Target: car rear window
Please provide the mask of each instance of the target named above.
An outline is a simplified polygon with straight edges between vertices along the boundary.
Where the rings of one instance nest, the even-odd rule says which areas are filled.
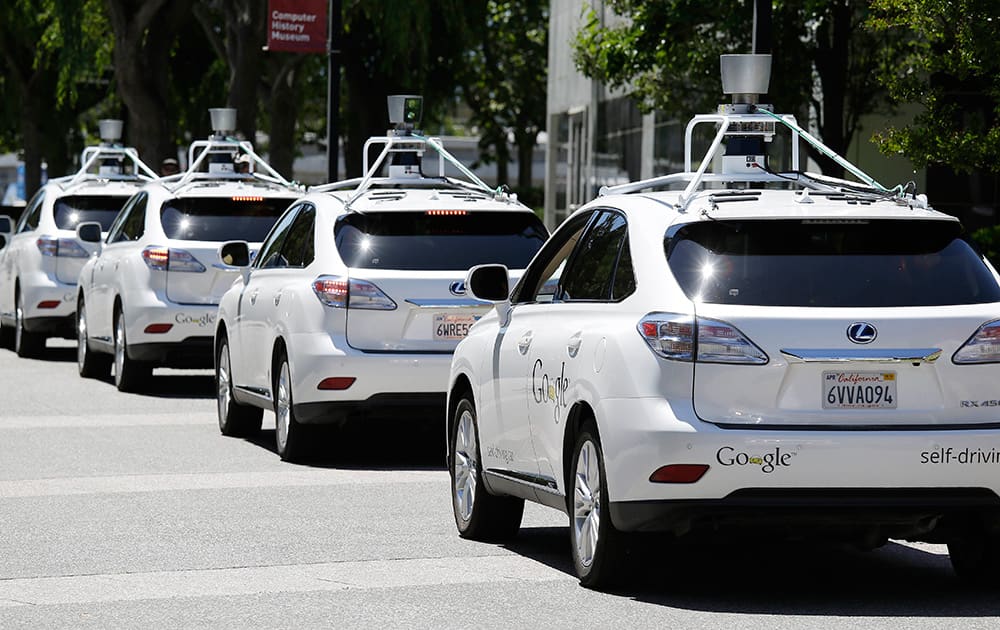
[[[346,215],[338,221],[335,234],[338,251],[348,266],[358,268],[413,270],[465,270],[478,264],[497,263],[516,269],[524,268],[548,237],[542,222],[531,212],[514,212],[416,211],[412,212],[355,213]]]
[[[262,242],[277,219],[293,201],[287,198],[270,198],[248,197],[244,198],[187,198],[168,201],[161,207],[161,221],[166,237],[171,239],[205,241],[244,240],[250,242]]]
[[[933,306],[1000,302],[1000,287],[981,257],[963,237],[959,222],[908,220],[785,220],[727,221],[701,221],[684,227],[665,242],[669,267],[686,294],[693,300],[709,303],[775,306],[856,307]]]
[[[130,196],[124,195],[115,196],[107,195],[87,195],[85,196],[68,196],[59,198],[55,201],[53,210],[55,223],[58,229],[75,230],[80,223],[87,222],[99,222],[103,231],[108,231],[115,218]]]

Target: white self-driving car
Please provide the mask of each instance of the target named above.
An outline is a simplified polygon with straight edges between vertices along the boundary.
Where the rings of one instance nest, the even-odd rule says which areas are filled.
[[[277,452],[286,461],[299,458],[311,424],[339,424],[358,418],[382,415],[442,417],[451,352],[489,305],[466,296],[463,280],[469,266],[489,262],[502,263],[515,270],[523,268],[548,236],[538,216],[511,196],[491,189],[465,170],[471,182],[444,176],[445,159],[462,168],[435,140],[412,135],[404,128],[387,137],[369,139],[368,146],[385,146],[364,179],[317,187],[296,202],[275,225],[254,262],[221,300],[215,338],[219,426],[224,435],[246,435],[260,429],[263,408],[275,411]],[[428,147],[439,152],[438,177],[421,174],[421,156]],[[397,158],[385,177],[377,175],[389,156]],[[232,259],[246,261],[246,247]]]
[[[219,300],[240,272],[218,253],[221,244],[238,238],[256,249],[280,215],[301,192],[301,188],[283,179],[255,154],[250,143],[227,139],[226,134],[235,120],[235,110],[213,110],[213,127],[217,130],[209,140],[192,143],[189,153],[189,169],[184,173],[151,182],[130,198],[110,228],[97,256],[90,259],[80,272],[77,311],[78,367],[82,377],[105,375],[113,361],[115,383],[120,390],[134,390],[142,386],[154,367],[212,367],[212,342]],[[244,155],[266,173],[236,171]],[[207,163],[207,173],[198,169]]]
[[[81,168],[73,175],[51,180],[32,197],[12,231],[9,219],[4,220],[0,233],[6,243],[0,250],[0,335],[6,345],[11,343],[19,356],[34,356],[44,348],[48,336],[75,338],[76,285],[80,270],[98,246],[79,239],[77,226],[93,221],[105,232],[126,201],[141,185],[157,177],[140,159],[135,150],[118,144],[123,122],[103,119],[100,123],[102,145],[85,148],[81,157]]]
[[[508,295],[506,270],[494,265],[471,269],[467,282],[471,295],[496,303],[455,350],[449,383],[448,438],[454,516],[461,536],[490,540],[516,534],[525,499],[563,510],[569,515],[572,556],[582,584],[600,588],[620,577],[622,544],[628,532],[664,532],[676,537],[702,532],[765,531],[839,539],[872,548],[891,538],[947,543],[955,570],[965,579],[997,581],[1000,544],[1000,284],[993,268],[965,238],[958,220],[936,211],[906,186],[888,190],[838,157],[862,184],[770,167],[763,143],[782,128],[819,145],[788,117],[774,115],[764,106],[737,104],[694,119],[688,126],[685,172],[611,188],[570,216],[543,247]],[[692,129],[703,122],[717,126],[715,141],[699,168],[690,162]],[[721,169],[706,172],[715,158]]]

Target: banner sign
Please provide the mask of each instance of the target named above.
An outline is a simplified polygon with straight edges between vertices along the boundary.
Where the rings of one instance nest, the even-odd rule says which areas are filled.
[[[307,53],[327,53],[327,16],[328,0],[268,0],[268,38],[267,47],[269,51]]]

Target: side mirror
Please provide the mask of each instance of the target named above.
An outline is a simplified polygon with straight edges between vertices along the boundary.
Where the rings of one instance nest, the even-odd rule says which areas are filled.
[[[13,228],[13,223],[12,218],[6,215],[2,215],[0,218],[0,249],[4,248],[9,241]]]
[[[102,229],[100,223],[96,222],[91,221],[80,223],[76,229],[76,236],[81,242],[92,243],[100,243],[102,239]]]
[[[504,302],[508,300],[510,292],[508,270],[504,265],[492,264],[475,266],[468,272],[466,283],[467,290],[474,298],[495,303]]]
[[[231,267],[244,268],[249,267],[251,260],[248,243],[244,241],[229,241],[220,246],[218,252],[221,262],[225,265]]]

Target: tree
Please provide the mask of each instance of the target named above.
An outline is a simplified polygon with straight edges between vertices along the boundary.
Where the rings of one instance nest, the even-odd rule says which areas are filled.
[[[97,1],[45,0],[38,2],[15,0],[0,4],[0,60],[5,69],[3,85],[4,109],[17,119],[16,129],[6,129],[11,142],[23,148],[26,193],[29,197],[40,185],[43,158],[48,164],[48,172],[53,175],[65,174],[71,165],[71,144],[73,129],[81,111],[91,106],[100,97],[90,88],[82,99],[80,85],[94,85],[85,81],[101,74],[101,67],[106,67],[106,48],[101,37],[103,14]]]
[[[346,0],[344,4],[344,33],[340,45],[343,60],[346,97],[343,108],[346,131],[345,168],[349,177],[361,174],[363,143],[372,135],[383,135],[388,127],[386,99],[389,94],[415,93],[424,95],[424,121],[426,126],[455,93],[457,77],[465,60],[462,53],[470,48],[472,30],[469,25],[482,23],[485,0],[442,0],[438,2],[400,2],[393,0]]]
[[[169,110],[171,55],[179,27],[190,16],[192,0],[106,0],[114,38],[113,62],[118,94],[128,109],[128,127],[130,141],[146,161],[160,160],[177,152],[174,133],[177,116]]]
[[[903,154],[919,167],[943,163],[956,171],[965,172],[981,171],[1000,172],[1000,58],[996,50],[996,42],[1000,40],[1000,15],[995,0],[874,0],[870,24],[880,32],[891,33],[905,39],[904,56],[900,63],[887,68],[882,77],[892,96],[900,101],[919,103],[923,108],[910,125],[890,129],[876,137],[881,150],[888,154]]]
[[[522,194],[531,191],[533,153],[538,133],[545,128],[546,104],[548,9],[547,3],[489,0],[480,43],[468,53],[462,76],[464,96],[473,111],[473,121],[480,130],[480,154],[482,161],[497,161],[499,184],[509,183],[507,164],[509,160],[508,133],[513,134],[518,156],[517,187]]]
[[[629,90],[644,111],[657,109],[678,118],[713,110],[722,98],[718,70],[718,54],[750,51],[752,1],[707,3],[696,0],[610,0],[610,8],[624,19],[612,26],[602,25],[602,16],[591,11],[573,46],[577,66],[588,76]],[[862,116],[885,106],[887,93],[877,81],[878,70],[888,63],[887,59],[895,50],[892,33],[877,33],[864,27],[869,12],[864,4],[847,0],[774,0],[773,8],[772,72],[769,99],[778,110],[815,116],[821,139],[836,152],[844,154]],[[811,151],[825,173],[839,176],[843,170],[831,161]],[[819,89],[820,98],[814,98],[814,86]]]

